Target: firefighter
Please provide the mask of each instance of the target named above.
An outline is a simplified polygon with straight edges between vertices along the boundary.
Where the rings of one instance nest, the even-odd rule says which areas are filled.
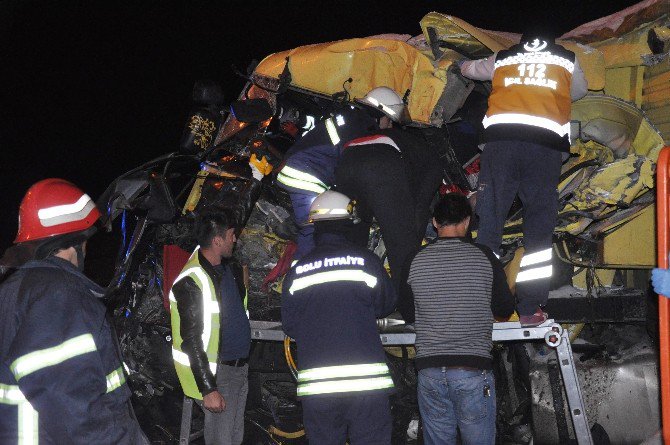
[[[396,293],[379,258],[364,247],[351,242],[349,236],[357,221],[354,203],[343,194],[330,190],[318,196],[310,206],[310,216],[315,228],[315,248],[304,256],[288,273],[283,284],[281,315],[284,332],[296,341],[299,360],[298,383],[297,393],[302,402],[305,429],[310,442],[321,445],[334,444],[343,445],[348,437],[350,444],[387,445],[391,442],[391,416],[388,396],[394,385],[387,366],[375,319],[388,315],[396,305]]]
[[[32,443],[53,444],[148,444],[134,416],[130,402],[131,392],[127,385],[119,349],[103,304],[100,300],[104,290],[82,274],[87,240],[95,232],[100,213],[91,198],[66,180],[52,178],[39,181],[30,188],[22,201],[19,211],[19,228],[15,244],[30,243],[34,248],[36,258],[22,265],[7,278],[0,287],[0,444]]]
[[[343,144],[349,140],[367,133],[374,128],[375,120],[364,111],[345,107],[326,119],[319,122],[293,145],[286,155],[284,164],[277,176],[277,183],[290,194],[295,219],[299,227],[297,247],[292,259],[298,260],[313,248],[313,227],[308,221],[309,208],[316,196],[330,188],[335,182],[335,168],[338,162]]]
[[[399,95],[389,87],[377,87],[369,92],[360,102],[377,117],[379,130],[366,136],[352,140],[344,144],[343,152],[336,169],[337,190],[349,196],[358,203],[359,215],[364,223],[359,225],[358,234],[362,241],[367,240],[370,225],[373,217],[377,220],[383,237],[393,282],[397,292],[405,279],[407,262],[419,248],[427,227],[430,213],[429,206],[440,184],[442,173],[439,155],[426,140],[407,129],[401,130],[392,126],[408,120],[406,107]],[[403,295],[398,304],[398,309],[406,322],[414,322],[414,304]]]
[[[492,80],[492,89],[483,123],[486,143],[482,156],[476,207],[479,223],[477,242],[487,246],[499,257],[504,223],[513,201],[517,193],[523,205],[523,241],[525,250],[517,280],[517,308],[522,326],[533,326],[543,323],[548,317],[541,307],[547,302],[552,268],[552,237],[558,210],[557,188],[563,160],[568,158],[570,143],[569,138],[571,101],[583,97],[588,90],[584,74],[574,53],[555,43],[553,37],[543,30],[531,29],[523,35],[520,43],[484,59],[459,62],[461,73],[466,77],[476,80]]]
[[[228,209],[217,212],[209,211],[197,216],[195,228],[195,237],[199,245],[192,254],[173,285],[169,294],[173,340],[172,352],[176,371],[185,395],[195,399],[205,408],[204,440],[207,445],[238,445],[242,443],[244,430],[244,413],[248,391],[248,358],[251,340],[250,325],[247,312],[247,295],[242,276],[242,270],[231,260],[236,240],[234,213]]]

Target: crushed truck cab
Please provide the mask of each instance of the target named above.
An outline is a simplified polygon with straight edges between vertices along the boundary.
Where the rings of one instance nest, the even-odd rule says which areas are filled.
[[[123,349],[138,396],[148,403],[156,398],[154,387],[179,395],[179,387],[170,371],[168,317],[162,305],[184,253],[195,248],[189,233],[194,214],[209,208],[233,208],[243,224],[235,256],[248,267],[249,311],[258,331],[250,360],[249,434],[276,435],[288,443],[305,443],[292,373],[299,362],[288,339],[282,345],[262,336],[262,326],[279,329],[282,276],[288,269],[297,227],[291,216],[291,200],[273,181],[273,177],[294,141],[340,107],[353,106],[373,88],[384,86],[393,89],[407,104],[408,117],[403,131],[420,133],[439,154],[444,177],[440,193],[456,190],[476,199],[482,126],[491,84],[463,78],[455,63],[462,59],[480,59],[519,42],[520,35],[481,29],[456,17],[432,11],[422,18],[418,36],[388,34],[307,45],[269,55],[254,67],[238,100],[253,106],[254,113],[239,107],[225,117],[211,144],[195,154],[175,154],[159,159],[118,179],[103,198],[112,215],[135,215],[135,233],[119,259],[113,288],[126,298],[118,313]],[[654,297],[649,291],[649,270],[656,265],[655,171],[660,151],[670,140],[670,19],[666,0],[648,0],[612,15],[581,26],[559,37],[558,42],[576,54],[589,85],[589,94],[571,105],[570,158],[563,164],[559,187],[559,218],[554,232],[552,288],[547,310],[565,328],[574,352],[590,427],[604,430],[613,443],[640,443],[659,429],[657,352],[653,340],[657,327]],[[541,344],[496,344],[494,351],[499,392],[499,435],[508,443],[527,443],[531,436],[539,443],[565,443],[573,438],[556,363]],[[387,348],[390,369],[404,390],[394,401],[403,432],[419,418],[412,394],[416,380],[412,364],[413,347],[402,345]],[[504,229],[502,257],[512,289],[523,252],[523,204],[517,200],[510,210]],[[402,320],[397,317],[379,321],[380,333],[407,332]],[[379,229],[373,226],[368,247],[383,258],[386,252]],[[149,331],[164,339],[167,359],[160,358]],[[255,180],[249,164],[266,176]]]

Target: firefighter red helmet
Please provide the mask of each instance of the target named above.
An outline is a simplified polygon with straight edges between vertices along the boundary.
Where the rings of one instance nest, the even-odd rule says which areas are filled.
[[[84,231],[92,227],[101,215],[93,200],[81,190],[70,182],[56,178],[49,178],[38,182],[29,188],[21,203],[19,210],[19,227],[17,236],[14,242],[18,243],[47,238],[54,236]]]

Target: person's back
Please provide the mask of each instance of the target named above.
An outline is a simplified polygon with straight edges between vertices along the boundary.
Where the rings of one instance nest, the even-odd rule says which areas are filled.
[[[285,279],[283,286],[286,297],[282,304],[284,324],[291,327],[287,333],[297,341],[301,369],[326,366],[365,363],[372,360],[384,363],[385,358],[376,327],[376,309],[373,304],[375,299],[373,293],[383,294],[385,283],[379,279],[381,272],[385,273],[378,257],[368,250],[350,243],[336,235],[320,235],[315,248],[292,268]],[[299,307],[300,320],[296,319],[295,314],[287,315]],[[388,307],[387,314],[393,310],[393,300]]]
[[[299,227],[297,242],[297,249],[294,255],[294,259],[298,259],[313,248],[313,226],[307,222],[309,207],[317,195],[329,189],[335,183],[335,170],[340,158],[342,146],[348,140],[366,133],[369,127],[374,126],[374,120],[361,111],[345,108],[339,113],[320,122],[293,145],[286,154],[284,164],[277,176],[277,184],[288,192],[291,196],[293,215]]]
[[[494,273],[490,258],[481,247],[463,238],[439,238],[423,247],[412,262],[408,281],[412,286],[415,299],[416,315],[415,328],[416,332],[417,368],[429,367],[431,363],[438,361],[441,367],[449,363],[485,369],[491,369],[491,340],[493,317],[491,309],[491,298],[493,286]]]
[[[315,221],[315,233],[316,247],[292,268],[283,282],[282,299],[282,324],[284,332],[296,341],[298,352],[298,382],[297,395],[301,398],[305,428],[310,442],[324,444],[342,444],[348,439],[351,444],[388,445],[391,435],[391,420],[388,393],[394,388],[374,319],[388,315],[396,305],[396,294],[380,259],[363,247],[349,242],[346,237],[357,219],[352,201],[340,192],[328,191],[316,198],[310,209],[311,218]]]
[[[569,150],[569,125],[571,102],[584,96],[588,90],[584,74],[574,53],[555,43],[552,35],[545,31],[532,30],[525,33],[519,44],[498,52],[486,59],[461,62],[461,71],[464,76],[477,80],[492,80],[492,90],[488,100],[488,109],[483,121],[485,141],[516,140],[541,144],[565,152]]]
[[[543,309],[548,297],[551,277],[552,241],[558,210],[558,198],[557,187],[560,177],[562,161],[569,156],[569,140],[571,101],[583,97],[587,91],[587,82],[574,53],[556,44],[546,30],[529,29],[518,44],[484,59],[460,62],[462,75],[477,80],[492,80],[492,90],[483,122],[486,144],[481,157],[481,168],[479,173],[476,211],[479,218],[477,241],[500,256],[504,224],[515,197],[523,203],[523,242],[525,250],[517,280],[518,311],[521,325],[525,327],[539,325],[549,317]]]
[[[415,320],[418,380],[418,398],[420,411],[424,422],[425,444],[439,444],[456,444],[458,428],[463,444],[495,444],[495,383],[492,371],[491,340],[493,317],[509,317],[513,311],[514,303],[502,266],[487,247],[473,244],[466,237],[472,213],[468,200],[463,195],[452,193],[442,198],[435,207],[433,222],[440,237],[422,248],[411,261],[406,291],[413,293],[416,315]]]

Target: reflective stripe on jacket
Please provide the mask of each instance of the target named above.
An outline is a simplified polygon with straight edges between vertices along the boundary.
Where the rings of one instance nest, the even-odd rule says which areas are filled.
[[[492,92],[489,98],[489,105],[483,124],[485,128],[498,124],[525,124],[549,130],[561,137],[568,135],[571,106],[571,80],[575,64],[575,54],[559,45],[536,41],[537,45],[519,44],[496,54],[492,84]]]
[[[136,420],[131,418],[130,395],[116,341],[106,315],[106,309],[99,299],[103,291],[67,261],[54,257],[41,261],[31,261],[12,274],[0,287],[0,444],[135,444],[142,434]]]
[[[395,307],[397,297],[388,275],[378,258],[366,249],[351,244],[337,235],[319,234],[316,239],[317,247],[299,261],[289,272],[284,280],[281,306],[283,330],[295,340],[298,350],[298,387],[297,392],[299,396],[320,396],[392,389],[393,383],[385,359],[385,354],[377,330],[375,319],[388,315]]]

